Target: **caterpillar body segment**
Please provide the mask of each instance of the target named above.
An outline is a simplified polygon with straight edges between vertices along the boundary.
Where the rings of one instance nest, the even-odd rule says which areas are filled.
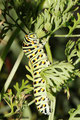
[[[50,62],[49,62],[47,57],[45,53],[44,52],[43,48],[43,44],[39,43],[39,38],[38,40],[36,34],[32,33],[28,34],[30,35],[25,35],[25,38],[23,42],[23,50],[25,54],[29,59],[33,67],[33,75],[34,79],[33,83],[34,91],[35,102],[38,110],[42,113],[46,115],[49,115],[51,111],[50,108],[49,103],[49,99],[47,95],[46,86],[46,81],[41,78],[40,74],[41,70],[50,65]]]

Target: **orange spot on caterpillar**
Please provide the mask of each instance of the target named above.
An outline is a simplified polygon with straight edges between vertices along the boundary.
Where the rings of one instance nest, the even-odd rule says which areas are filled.
[[[38,58],[35,58],[35,62],[37,59]]]
[[[37,46],[34,47],[37,48]]]
[[[42,100],[45,100],[44,96],[43,98],[42,96]]]
[[[36,85],[38,82],[39,81],[36,81]]]
[[[34,44],[34,41],[30,42],[33,44]]]
[[[31,55],[34,56],[34,54]]]
[[[38,65],[39,64],[36,64],[36,68]]]
[[[40,50],[37,51],[40,52]]]
[[[37,108],[40,109],[40,107]]]
[[[42,80],[43,84],[45,81],[46,80]]]
[[[45,105],[47,104],[43,104],[43,107],[47,106]]]
[[[45,91],[42,87],[41,91],[44,92]]]
[[[39,74],[39,72],[35,72],[38,74]]]
[[[36,103],[40,101],[38,99],[34,101],[36,102]]]
[[[25,35],[25,37],[28,37],[28,35]]]
[[[34,38],[34,34],[31,34],[30,37],[33,38]]]
[[[42,57],[42,55],[39,55],[39,57]]]
[[[46,62],[42,61],[42,65],[43,64]]]
[[[31,51],[31,49],[27,50],[30,51]]]
[[[32,60],[32,65],[34,63]]]
[[[34,91],[37,93],[38,91],[39,90]]]
[[[25,53],[28,51],[24,50]]]

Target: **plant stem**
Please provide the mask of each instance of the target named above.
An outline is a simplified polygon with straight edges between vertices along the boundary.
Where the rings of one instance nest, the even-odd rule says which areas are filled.
[[[48,58],[51,63],[53,63],[52,55],[51,52],[49,44],[49,41],[47,41],[47,44],[46,42],[45,46],[47,53]]]
[[[19,65],[23,57],[23,52],[22,49],[13,67],[11,72],[10,73],[4,86],[4,90],[3,88],[4,91],[5,93],[8,88],[14,76],[16,71],[17,71]]]
[[[53,97],[53,101],[51,101],[51,110],[52,110],[50,115],[48,119],[49,120],[54,120],[55,107],[56,103],[56,99],[57,98]]]
[[[0,72],[1,70],[6,57],[11,46],[15,38],[19,32],[20,30],[18,27],[13,33],[9,39],[6,46],[5,47],[5,48],[0,58]]]
[[[70,115],[70,116],[69,120],[80,120],[80,118],[75,115],[80,114],[80,108],[76,110]]]
[[[64,38],[69,37],[80,37],[80,34],[75,34],[77,35],[54,35],[54,37],[66,37]]]
[[[21,27],[24,26],[22,22],[21,25],[18,24],[10,14],[6,12],[6,16],[7,14],[9,18],[10,16],[10,19],[16,24],[16,28],[17,27],[21,30],[22,30],[26,35],[28,31],[29,33],[29,31],[26,27],[27,31],[26,33],[25,30]]]
[[[32,101],[28,103],[28,107],[29,106],[35,102],[35,100],[32,100]]]
[[[54,115],[56,103],[56,97],[53,97],[53,100],[51,102],[51,114],[49,116],[48,120],[54,120]],[[46,50],[47,52],[48,58],[51,63],[53,63],[52,55],[51,52],[49,44],[49,36],[47,42],[45,45]]]
[[[52,118],[55,118],[54,117],[55,110],[56,104],[56,97],[54,97],[52,102],[51,107],[53,111],[52,112]],[[52,119],[52,120],[53,120],[54,119]]]

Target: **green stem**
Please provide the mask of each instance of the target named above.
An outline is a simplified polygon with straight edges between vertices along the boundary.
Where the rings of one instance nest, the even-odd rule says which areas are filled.
[[[54,120],[55,107],[56,103],[56,99],[57,98],[53,97],[53,101],[51,101],[51,109],[52,111],[48,119],[49,120]]]
[[[19,32],[20,30],[18,27],[13,33],[9,39],[6,46],[5,47],[5,48],[0,58],[0,72],[1,70],[6,57],[11,46],[15,38]]]
[[[80,120],[79,116],[78,118],[74,116],[78,115],[76,114],[80,114],[80,108],[78,109],[74,112],[72,113],[69,119],[70,120]]]
[[[51,63],[53,63],[52,55],[51,52],[49,44],[49,41],[47,41],[47,44],[46,42],[45,46],[47,53],[48,58]]]
[[[51,107],[53,111],[52,112],[52,120],[53,120],[55,111],[56,103],[56,97],[54,97],[52,102]]]
[[[16,114],[17,112],[18,114],[18,111],[14,112],[13,113],[13,109],[10,113],[3,115],[6,117],[10,117]]]
[[[54,35],[54,37],[66,37],[64,38],[69,37],[80,37],[80,34],[76,34],[78,35]]]
[[[56,103],[56,98],[54,96],[53,99],[51,102],[51,111],[52,111],[50,115],[49,116],[48,120],[54,120],[54,116]],[[46,39],[48,39],[46,44],[45,47],[47,52],[48,58],[51,63],[53,63],[52,55],[51,52],[49,44],[49,37]]]
[[[11,108],[11,106],[8,101],[4,98],[3,98],[6,103],[7,103],[10,108]]]
[[[45,36],[41,37],[41,39],[47,36],[49,36],[49,37],[55,32],[62,27],[65,23],[64,21],[62,24],[53,30],[49,33],[48,32]],[[66,22],[70,20],[68,18],[68,20]],[[68,33],[67,37],[69,35]]]
[[[6,11],[6,15],[13,21],[16,26],[17,27],[21,30],[26,34],[27,34],[23,28],[21,27],[25,25],[22,23],[21,24],[21,25],[18,24],[11,15],[7,12]],[[29,31],[26,27],[27,31],[28,33]]]
[[[17,70],[21,61],[23,57],[23,51],[21,51],[13,67],[10,74],[9,75],[6,82],[4,86],[4,89],[2,91],[4,90],[5,93],[8,88],[15,74],[15,73]]]
[[[77,5],[75,4],[79,1],[77,0],[75,0],[73,4],[68,5],[67,9],[63,12],[65,13],[68,13],[71,8],[75,5]]]
[[[35,102],[35,100],[32,100],[32,101],[28,103],[28,107],[29,106]]]

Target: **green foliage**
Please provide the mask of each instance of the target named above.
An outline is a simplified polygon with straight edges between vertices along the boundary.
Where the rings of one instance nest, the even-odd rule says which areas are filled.
[[[79,62],[80,64],[80,39],[79,39],[75,42],[76,41],[69,40],[66,46],[65,53],[67,57],[68,62],[69,62],[74,65],[78,64]],[[75,58],[75,59],[74,60],[74,58]]]
[[[80,60],[80,39],[79,39],[76,41],[69,40],[66,46],[65,53],[67,57],[68,62],[75,66],[75,70],[74,74],[79,77],[80,77],[80,66],[79,68]]]
[[[37,34],[38,38],[40,38],[46,35],[45,31],[48,31],[47,32],[51,31],[52,26],[51,23],[50,11],[46,9],[45,8],[44,13],[40,14],[37,18],[37,22],[35,24],[35,33]],[[45,30],[44,32],[43,27]],[[39,34],[40,33],[42,34]]]
[[[17,96],[19,96],[19,95],[23,90],[25,94],[28,94],[33,88],[32,89],[31,84],[30,86],[28,80],[24,81],[25,80],[22,80],[22,84],[20,88],[19,89],[19,84],[17,82],[15,86],[14,84],[14,88],[15,88],[17,92]]]
[[[22,31],[20,35],[19,32],[23,30],[23,33],[35,32],[36,33],[38,38],[43,42],[48,41],[46,45],[45,46],[49,61],[53,63],[48,67],[41,71],[41,75],[43,79],[45,79],[47,83],[46,86],[47,92],[49,96],[50,99],[51,97],[51,102],[53,102],[51,109],[53,109],[53,111],[51,115],[52,117],[49,116],[49,120],[53,120],[54,118],[54,113],[56,105],[56,98],[53,93],[57,93],[59,91],[63,88],[66,88],[67,93],[69,94],[69,82],[72,83],[76,76],[80,77],[80,39],[73,41],[73,39],[70,39],[67,43],[65,51],[65,54],[67,58],[67,62],[65,62],[65,60],[60,62],[58,61],[53,62],[52,55],[49,44],[49,40],[53,40],[50,38],[54,35],[53,43],[55,39],[56,41],[55,37],[80,37],[80,33],[79,35],[77,34],[73,35],[73,31],[77,29],[80,29],[80,14],[76,12],[79,8],[76,4],[80,5],[79,0],[8,0],[3,0],[5,1],[1,1],[2,5],[2,7],[0,11],[0,41],[2,41],[7,35],[8,37],[8,41],[6,45],[5,44],[5,49],[0,49],[1,52],[0,61],[0,71],[3,72],[2,69],[2,65],[4,69],[5,69],[3,65],[5,62],[6,57],[13,42],[17,38],[15,37],[19,38],[17,40],[20,40],[21,37],[22,36],[23,36]],[[31,72],[30,73],[29,75],[27,72],[26,77],[29,79],[25,81],[24,80],[22,81],[21,86],[17,82],[14,86],[16,93],[13,94],[12,90],[10,88],[7,93],[3,93],[3,98],[6,102],[10,108],[10,113],[4,115],[8,117],[21,112],[25,102],[28,97],[30,92],[33,90],[32,83],[32,81],[30,84],[28,80],[33,81],[33,69],[31,64],[29,61],[28,65],[30,66],[26,66],[27,71]],[[77,119],[76,115],[80,113],[80,107],[78,106],[77,110],[74,110],[70,112],[70,116],[69,120],[72,120]],[[67,34],[63,35],[60,32],[60,35],[56,34],[55,36],[55,32],[61,29],[64,28],[64,32],[66,27],[68,30]],[[8,88],[11,81],[12,81],[13,77],[16,73],[16,71],[11,77],[9,80],[11,80],[8,85],[8,86],[6,84],[4,85]],[[16,61],[23,64],[24,64],[19,57],[19,61]],[[13,67],[15,66],[15,71],[19,66],[15,65]],[[18,47],[21,47],[19,43],[16,49],[16,51]],[[29,105],[31,105],[34,101],[33,99]],[[74,13],[74,12],[77,13],[77,19]],[[8,32],[10,32],[9,35],[11,36],[8,36]],[[7,79],[6,77],[5,82],[6,83]],[[15,111],[14,107],[15,108],[17,109]],[[13,55],[12,53],[12,57],[13,59]],[[18,37],[16,36],[20,36],[20,37]],[[57,46],[57,44],[54,45]],[[11,75],[11,74],[12,73],[8,74]],[[4,89],[4,88],[5,87],[1,88]],[[11,32],[14,31],[13,33]]]
[[[73,79],[73,75],[74,65],[73,67],[70,63],[63,61],[61,62],[56,62],[48,67],[41,71],[41,77],[47,81],[47,83],[46,88],[47,86],[50,88],[47,88],[52,90],[50,91],[56,92],[57,91],[61,91],[59,90],[63,87],[61,86],[65,87],[66,86],[67,88],[68,83],[67,85],[65,84],[69,82],[67,81],[72,81]],[[70,80],[71,78],[72,75],[72,80]]]
[[[37,34],[38,38],[40,38],[46,36],[46,34],[50,34],[50,35],[60,28],[63,27],[67,27],[67,24],[66,24],[70,19],[72,16],[72,11],[75,11],[70,9],[74,6],[72,5],[75,5],[76,4],[78,0],[72,1],[73,0],[68,1],[60,0],[59,1],[57,0],[54,2],[55,1],[51,2],[53,1],[48,2],[52,4],[48,4],[49,9],[44,8],[46,9],[43,10],[45,11],[40,14],[39,15],[37,18],[35,25],[35,30],[33,31]],[[69,34],[71,32],[71,28],[70,30]],[[75,29],[75,26],[74,27]],[[40,33],[42,34],[39,34]]]
[[[8,105],[9,105],[10,109],[11,112],[7,114],[5,114],[5,117],[9,117],[15,114],[18,114],[22,109],[25,102],[26,101],[24,100],[30,96],[29,93],[33,90],[33,86],[32,88],[31,85],[30,86],[28,80],[24,81],[25,80],[22,80],[22,84],[20,88],[18,83],[15,84],[17,85],[14,85],[14,87],[16,91],[16,95],[13,94],[11,89],[8,89],[8,92],[4,94],[4,97],[3,98]],[[16,110],[13,109],[17,108],[16,109]]]
[[[78,12],[77,14],[77,21],[74,17],[72,20],[73,24],[73,26],[68,26],[69,30],[68,36],[69,35],[76,29],[74,28],[80,28],[80,14]]]
[[[69,113],[70,117],[69,120],[80,120],[80,104],[79,106],[78,104],[77,109],[72,108],[74,109],[70,109]]]
[[[31,64],[30,61],[28,63],[29,66],[26,65],[26,69],[31,73],[31,75],[28,74],[26,74],[26,76],[29,80],[33,81],[34,79],[33,79],[33,68]],[[32,75],[32,76],[31,76]]]

